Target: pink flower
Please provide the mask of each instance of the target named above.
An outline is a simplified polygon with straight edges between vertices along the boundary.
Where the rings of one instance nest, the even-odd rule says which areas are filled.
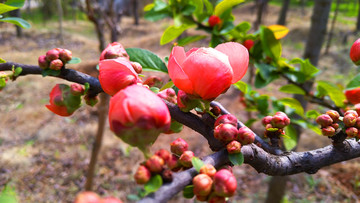
[[[356,40],[353,44],[350,50],[350,57],[352,61],[353,61],[355,65],[360,65],[360,38]]]
[[[57,84],[52,90],[49,96],[50,96],[50,104],[46,105],[47,108],[54,113],[61,116],[68,116],[72,115],[73,112],[69,112],[67,107],[64,103],[63,92],[66,87],[66,85],[62,84]]]
[[[105,59],[115,59],[121,57],[122,57],[127,60],[129,60],[129,57],[126,51],[123,46],[119,43],[118,42],[114,42],[110,44],[102,51],[102,52],[99,60],[101,61]]]
[[[148,89],[145,87],[136,85],[132,85],[120,91],[111,98],[109,110],[109,121],[111,130],[120,138],[125,142],[133,146],[136,146],[143,149],[154,142],[159,134],[168,130],[170,126],[171,119],[169,111],[165,103],[161,99]]]
[[[130,61],[121,59],[111,59],[109,60],[103,60],[99,62],[99,80],[104,92],[112,96],[116,94],[119,90],[123,89],[130,85],[135,84],[136,84],[139,79],[137,74],[132,66]]]
[[[219,44],[215,49],[211,48],[194,48],[185,53],[184,48],[176,46],[173,49],[170,56],[168,66],[169,75],[170,77],[178,88],[191,95],[197,96],[205,100],[212,100],[214,99],[229,88],[231,84],[235,83],[241,79],[245,74],[248,66],[249,57],[248,50],[241,44],[233,42],[229,42],[227,43]]]

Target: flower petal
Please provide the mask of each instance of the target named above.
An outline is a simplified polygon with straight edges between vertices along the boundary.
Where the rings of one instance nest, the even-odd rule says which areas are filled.
[[[187,57],[184,50],[184,47],[176,46],[174,47],[173,48],[169,58],[174,57],[175,57],[176,60],[179,65],[181,66],[183,62],[186,58]]]
[[[234,42],[229,42],[227,43],[219,44],[215,49],[227,55],[228,57],[234,73],[234,75],[232,79],[232,83],[235,83],[241,79],[245,74],[247,70],[249,61],[249,54],[247,49],[242,45],[238,43]]]

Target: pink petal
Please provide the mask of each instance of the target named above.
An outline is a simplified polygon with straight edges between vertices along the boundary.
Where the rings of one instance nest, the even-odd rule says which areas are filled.
[[[182,68],[179,64],[176,57],[175,56],[177,55],[171,55],[168,64],[168,70],[170,78],[171,78],[175,85],[176,86],[187,93],[192,94],[193,92],[193,87],[192,83],[189,79],[189,78],[184,72]],[[180,59],[183,60],[183,58]]]
[[[175,57],[176,60],[179,65],[181,66],[183,62],[186,58],[187,57],[184,50],[184,47],[177,46],[173,47],[173,48],[169,58]]]
[[[200,48],[194,48],[190,49],[187,53],[186,51],[186,57],[187,57],[193,53],[194,52],[198,50]]]
[[[228,43],[219,44],[215,49],[227,55],[229,58],[230,63],[233,69],[234,75],[232,79],[232,83],[235,83],[241,79],[245,74],[247,70],[249,61],[249,54],[247,49],[242,45],[238,43],[234,42],[226,42]]]

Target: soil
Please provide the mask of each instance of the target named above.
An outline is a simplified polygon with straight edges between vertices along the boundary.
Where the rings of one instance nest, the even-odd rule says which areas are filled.
[[[36,76],[19,77],[15,82],[8,82],[7,86],[0,94],[0,191],[7,185],[12,187],[20,202],[73,202],[77,193],[83,190],[91,150],[97,127],[97,110],[84,105],[71,116],[66,118],[55,115],[46,109],[44,105],[48,103],[48,94],[56,83],[70,83],[55,78]],[[32,29],[24,31],[24,37],[19,39],[14,36],[14,27],[3,23],[0,32],[0,57],[6,60],[27,64],[37,64],[37,57],[54,47],[62,47],[72,50],[73,55],[82,59],[81,64],[68,66],[96,76],[95,66],[99,57],[98,44],[92,25],[88,22],[64,22],[65,34],[65,43],[60,46],[57,31],[57,23],[49,23],[45,26],[35,25]],[[285,199],[292,202],[359,202],[360,188],[360,163],[358,158],[353,160],[340,163],[321,169],[314,175],[300,174],[290,176]],[[144,160],[139,150],[130,147],[115,137],[107,127],[105,132],[103,145],[99,157],[93,189],[102,196],[115,196],[126,202],[132,202],[126,197],[130,194],[136,194],[140,187],[136,185],[132,177],[138,164]],[[354,37],[350,35],[348,44],[342,44],[340,40],[345,32],[354,28],[356,19],[346,19],[354,24],[337,23],[333,44],[328,55],[322,55],[319,66],[322,71],[320,78],[329,80],[344,85],[350,76],[357,72],[347,54]],[[162,58],[170,54],[171,45],[160,46],[159,41],[163,30],[173,22],[168,20],[152,23],[142,19],[139,26],[134,26],[131,18],[125,17],[121,24],[123,32],[119,40],[125,47],[137,47],[147,49],[156,53]],[[259,173],[247,165],[233,167],[238,181],[237,195],[231,201],[248,202],[262,202],[266,197],[267,187],[270,177]],[[288,26],[291,31],[283,41],[283,56],[289,58],[302,56],[310,24],[311,12],[310,8],[303,13],[298,8],[291,8],[288,18]],[[201,157],[211,153],[204,138],[186,127],[180,134],[161,134],[151,150],[155,151],[161,148],[169,149],[169,143],[179,137],[185,139],[197,156]],[[242,121],[246,121],[246,113],[238,100],[238,92],[231,88],[228,93],[217,99]],[[329,140],[306,130],[301,137],[298,151],[310,150],[331,144]],[[247,21],[254,22],[256,13],[251,2],[235,9],[236,22]],[[269,6],[264,19],[264,25],[275,24],[280,7]],[[259,91],[274,96],[280,96],[276,91],[284,81],[279,81]],[[192,202],[195,200],[186,200],[179,194],[170,202]],[[202,40],[190,46],[207,46],[208,41]],[[254,128],[258,132],[262,132],[262,128]]]

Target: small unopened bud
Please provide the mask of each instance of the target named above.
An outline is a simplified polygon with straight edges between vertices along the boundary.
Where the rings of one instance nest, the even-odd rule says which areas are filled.
[[[273,127],[278,128],[283,128],[290,124],[290,120],[286,114],[282,112],[277,112],[272,118],[271,123]]]
[[[325,113],[330,116],[332,119],[334,123],[338,121],[340,116],[338,112],[334,110],[330,110]]]
[[[184,140],[181,138],[179,138],[177,139],[170,144],[170,146],[171,152],[179,156],[183,153],[188,150],[188,143]]]
[[[130,62],[136,73],[140,74],[142,71],[142,66],[137,62]]]
[[[241,151],[241,143],[237,142],[239,141],[234,140],[232,141],[228,144],[227,145],[226,147],[229,154],[231,154],[240,153]]]
[[[271,124],[271,122],[273,117],[271,116],[267,116],[263,118],[262,121],[263,126],[267,126],[265,125]]]
[[[52,49],[48,51],[47,51],[46,55],[46,59],[49,61],[53,61],[54,60],[59,59],[59,53],[58,49]]]
[[[141,164],[134,175],[134,178],[137,184],[145,184],[149,181],[151,177],[151,173],[149,169],[142,165]]]
[[[347,110],[344,114],[344,116],[351,114],[352,114],[356,117],[358,117],[358,115],[356,111],[354,110]]]
[[[254,45],[254,41],[250,39],[248,39],[244,41],[243,44],[246,48],[250,51],[250,50]]]
[[[85,93],[83,92],[85,91],[84,89],[80,84],[74,83],[75,84],[71,84],[70,87],[70,93],[75,96],[79,96]]]
[[[333,123],[331,126],[336,130],[339,128],[339,124],[337,123]],[[359,122],[359,124],[360,124],[360,123]]]
[[[207,164],[203,165],[200,169],[200,174],[205,174],[209,176],[209,177],[213,177],[215,175],[216,171],[215,167],[213,165],[209,164]]]
[[[151,76],[147,78],[143,84],[146,85],[148,85],[150,87],[157,86],[161,86],[162,82],[162,79],[156,76]]]
[[[238,130],[237,139],[242,145],[250,144],[254,142],[255,140],[255,135],[248,127],[244,126],[242,127]]]
[[[63,62],[59,59],[54,59],[56,60],[52,60],[50,63],[50,64],[49,68],[53,70],[60,70],[63,66]]]
[[[194,153],[191,151],[186,151],[180,156],[179,160],[178,160],[181,165],[187,168],[192,167],[192,163],[191,161],[194,156]]]
[[[72,59],[72,52],[69,50],[65,49],[61,49],[60,53],[59,54],[59,58],[65,63],[66,63]]]
[[[167,88],[167,89],[160,91],[157,95],[161,98],[170,102],[174,104],[176,104],[177,100],[176,94],[175,90],[171,88]]]
[[[215,106],[213,107],[212,107],[210,111],[216,116],[219,116],[221,113],[221,111],[220,107],[216,106]]]
[[[213,180],[208,175],[204,174],[198,174],[198,175],[194,177],[192,181],[194,186],[194,187],[193,191],[195,195],[200,196],[206,196],[210,194],[212,189]]]
[[[332,126],[328,126],[323,128],[322,129],[322,134],[325,136],[333,137],[331,136],[335,135],[335,131],[336,131]]]
[[[357,128],[353,127],[348,128],[346,129],[346,133],[348,137],[353,138],[357,136],[359,132]]]
[[[333,119],[327,114],[323,114],[319,116],[318,116],[316,120],[316,122],[320,125],[322,126],[320,127],[325,127],[329,126],[333,123]]]
[[[40,55],[42,56],[39,56],[38,60],[38,64],[41,69],[45,69],[49,68],[49,63],[46,59],[46,56],[44,55]]]
[[[215,15],[211,15],[208,20],[209,26],[212,27],[216,26],[216,25],[221,23],[221,19],[217,16]]]
[[[165,183],[166,182],[171,182],[173,178],[172,175],[173,172],[171,170],[167,169],[166,169],[162,171],[161,176]]]
[[[356,121],[358,117],[351,113],[350,113],[346,115],[345,115],[343,119],[343,122],[346,127],[351,127],[355,126],[356,122]]]
[[[175,155],[171,155],[170,159],[166,162],[167,165],[169,169],[175,172],[181,169],[181,166],[179,162],[178,161],[179,158]]]
[[[223,142],[227,143],[235,139],[236,139],[237,134],[238,132],[237,128],[231,124],[221,124],[217,126],[216,126],[214,130],[214,137],[219,140]]]
[[[88,94],[84,96],[84,101],[85,99],[86,104],[93,107],[94,106],[98,103],[99,99],[98,96],[92,97],[91,98]]]
[[[87,191],[85,191],[80,193],[76,196],[75,201],[74,203],[90,203],[88,202],[95,203],[100,203],[101,201],[100,195],[99,197],[95,192]]]
[[[145,165],[151,172],[156,173],[160,173],[163,169],[164,164],[164,160],[160,157],[156,155],[154,155],[148,159],[145,164]]]
[[[227,114],[223,115],[216,119],[214,126],[215,127],[221,124],[230,124],[236,127],[237,127],[237,119],[234,115],[230,114]]]
[[[233,196],[237,187],[237,183],[236,179],[233,174],[228,170],[224,169],[220,169],[215,175],[213,180],[214,182],[214,188],[215,194],[216,194],[223,197],[229,197]]]
[[[166,162],[168,162],[168,161],[171,157],[171,156],[170,152],[164,149],[161,149],[159,150],[154,154],[160,157]]]

